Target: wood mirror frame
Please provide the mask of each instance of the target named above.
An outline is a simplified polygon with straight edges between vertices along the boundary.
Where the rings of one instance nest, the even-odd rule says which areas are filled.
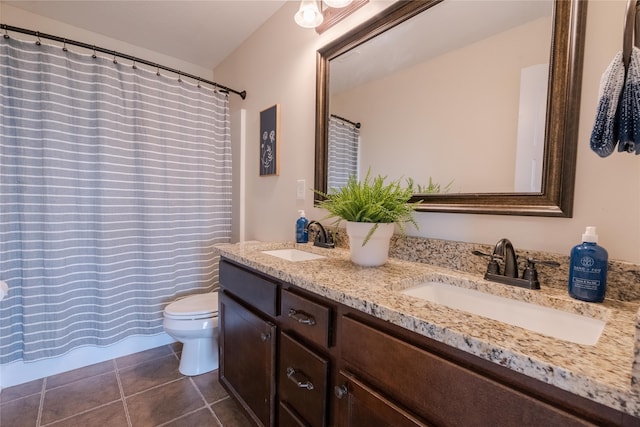
[[[421,201],[417,210],[424,211],[488,214],[567,217],[572,216],[583,59],[587,0],[556,0],[554,4],[553,23],[547,103],[542,191],[538,193],[471,193],[415,195],[411,201]],[[315,173],[314,184],[316,189],[327,193],[327,182],[329,91],[330,60],[437,4],[444,0],[423,0],[419,1],[400,1],[317,51]],[[315,202],[319,201],[321,196],[315,194]]]

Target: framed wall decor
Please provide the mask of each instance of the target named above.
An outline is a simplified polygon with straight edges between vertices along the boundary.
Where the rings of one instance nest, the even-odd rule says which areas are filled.
[[[279,175],[279,125],[280,117],[278,104],[260,112],[260,176]]]

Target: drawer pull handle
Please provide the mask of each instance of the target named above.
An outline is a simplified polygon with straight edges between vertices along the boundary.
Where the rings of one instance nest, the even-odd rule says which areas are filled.
[[[272,336],[268,333],[261,333],[260,336],[261,341],[264,342],[268,341],[271,337]]]
[[[334,387],[334,393],[337,398],[340,399],[345,398],[343,397],[347,396],[348,392],[347,386],[343,384],[338,386],[338,385]]]
[[[301,324],[306,325],[312,326],[316,324],[315,318],[305,313],[296,311],[295,309],[290,309],[288,313],[288,318],[292,318]]]
[[[314,386],[302,373],[298,372],[292,367],[287,367],[287,376],[292,382],[296,384],[298,388],[304,388],[308,390],[313,390]]]

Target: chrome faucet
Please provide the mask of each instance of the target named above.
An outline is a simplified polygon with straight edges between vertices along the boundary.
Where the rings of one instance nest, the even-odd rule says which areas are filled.
[[[475,255],[489,257],[490,259],[484,278],[488,280],[504,284],[533,289],[540,289],[540,285],[535,265],[538,263],[553,267],[559,267],[559,263],[552,261],[537,260],[532,258],[527,258],[527,265],[523,272],[522,278],[519,277],[519,271],[516,252],[511,242],[507,239],[503,238],[498,241],[495,246],[492,254],[488,254],[475,250],[471,252]],[[504,267],[502,273],[498,261],[501,261]]]
[[[319,222],[314,220],[309,222],[306,227],[307,232],[312,226],[316,226],[318,229],[314,239],[314,246],[326,248],[334,248],[335,246],[334,240],[331,232],[326,230]]]

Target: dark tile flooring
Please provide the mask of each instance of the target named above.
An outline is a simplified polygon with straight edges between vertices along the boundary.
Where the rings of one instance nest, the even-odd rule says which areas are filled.
[[[0,426],[5,427],[150,427],[154,426],[187,427],[206,427],[211,426],[242,427],[251,425],[218,381],[218,371],[192,377],[184,376],[178,372],[180,344],[173,344],[160,347],[4,389],[0,394]]]

